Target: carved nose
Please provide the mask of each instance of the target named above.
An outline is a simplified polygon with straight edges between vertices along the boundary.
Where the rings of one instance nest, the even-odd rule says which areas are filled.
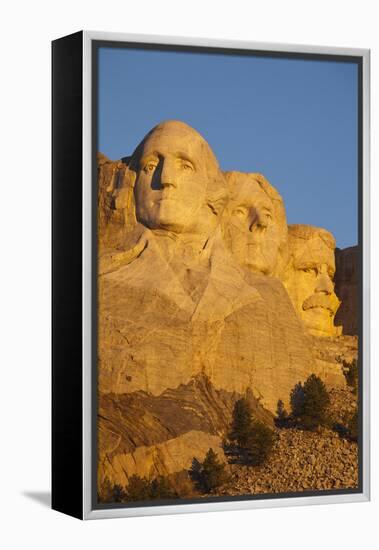
[[[170,187],[177,187],[176,180],[175,168],[174,167],[169,161],[165,160],[162,167],[161,174],[161,184],[163,188]]]
[[[334,287],[333,283],[328,275],[324,273],[325,274],[320,274],[317,279],[317,282],[315,290],[316,292],[323,293],[329,295],[333,293]]]
[[[256,226],[258,228],[260,229],[268,227],[266,226],[268,225],[264,215],[260,212],[257,209],[249,226],[249,231],[252,232]]]

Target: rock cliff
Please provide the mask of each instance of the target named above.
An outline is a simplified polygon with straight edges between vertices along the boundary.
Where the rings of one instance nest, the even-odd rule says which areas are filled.
[[[191,379],[188,384],[183,384],[174,389],[166,390],[157,396],[142,391],[120,394],[108,393],[99,395],[98,445],[99,453],[99,486],[107,478],[113,483],[121,483],[127,486],[129,477],[134,474],[148,478],[180,472],[190,468],[194,457],[201,461],[210,447],[223,456],[221,447],[223,435],[229,430],[234,402],[240,395],[222,390],[216,390],[208,378],[202,374]],[[273,424],[273,416],[263,409],[252,394],[248,392],[247,396],[255,417],[268,424]]]
[[[336,324],[343,326],[343,333],[349,335],[358,335],[359,316],[358,301],[358,247],[354,246],[343,249],[336,249],[336,263],[335,286],[335,291],[342,303],[336,315]]]
[[[279,258],[282,265],[287,253],[284,206],[280,197],[262,175],[244,178],[244,193],[236,193],[230,211],[223,208],[228,197],[228,184],[238,185],[242,174],[234,172],[228,183],[207,143],[199,134],[182,123],[169,122],[160,125],[146,136],[130,158],[114,162],[99,153],[98,160],[98,452],[98,485],[106,480],[126,486],[132,474],[149,477],[173,474],[189,469],[194,458],[202,460],[210,447],[222,456],[222,439],[230,427],[234,403],[243,395],[249,399],[255,417],[271,425],[280,398],[288,409],[291,389],[314,372],[331,387],[345,387],[341,360],[357,354],[357,341],[342,337],[319,338],[309,335],[282,282],[276,276]],[[265,232],[278,211],[281,223]],[[260,204],[259,221],[254,223],[255,201]],[[251,247],[252,260],[243,262],[243,253]],[[225,242],[225,234],[239,242],[237,247]],[[247,239],[240,237],[253,226],[255,233]],[[268,245],[276,253],[266,255]]]

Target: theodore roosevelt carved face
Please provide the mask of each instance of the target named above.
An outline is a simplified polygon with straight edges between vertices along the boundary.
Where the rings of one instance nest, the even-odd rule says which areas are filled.
[[[335,271],[335,241],[333,235],[326,230],[308,225],[289,225],[289,247],[290,261],[287,270],[285,284],[296,310],[310,333],[317,336],[334,336],[340,333],[340,328],[334,326],[334,318],[340,302],[335,293],[333,279]]]
[[[233,172],[226,172],[226,177],[229,185],[230,199],[223,217],[223,232],[226,243],[234,256],[240,264],[255,272],[267,275],[280,275],[286,262],[287,256],[287,229],[285,211],[282,199],[277,192],[261,174]]]
[[[226,194],[226,184],[215,157],[208,144],[198,132],[184,123],[177,121],[168,121],[158,125],[145,137],[132,156],[131,169],[135,171],[136,177],[134,190],[137,220],[150,229],[163,229],[178,233],[201,233],[215,227],[219,204],[225,202]]]

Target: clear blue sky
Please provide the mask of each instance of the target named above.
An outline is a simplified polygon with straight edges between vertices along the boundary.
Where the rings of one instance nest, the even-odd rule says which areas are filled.
[[[282,195],[285,201],[288,223],[305,223],[324,227],[333,233],[340,248],[357,244],[357,66],[352,63],[201,54],[195,53],[164,52],[111,48],[100,48],[99,56],[99,150],[114,160],[130,154],[142,138],[157,123],[169,119],[182,120],[199,131],[211,145],[223,170],[234,170],[263,173]]]

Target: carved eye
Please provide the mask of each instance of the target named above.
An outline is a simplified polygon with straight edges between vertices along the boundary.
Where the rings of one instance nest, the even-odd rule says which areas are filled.
[[[302,271],[309,274],[313,274],[317,275],[317,270],[314,268],[302,268]]]
[[[264,228],[265,230],[270,224],[272,219],[272,215],[269,211],[265,210],[262,212],[263,211],[258,211],[256,218],[256,224],[260,227]]]
[[[185,171],[194,171],[194,168],[192,164],[188,161],[182,161],[181,164],[181,168]]]
[[[154,171],[157,165],[157,163],[153,162],[149,162],[145,165],[144,170],[146,173],[150,173]]]
[[[240,218],[241,219],[246,218],[248,213],[246,208],[240,207],[233,211],[233,215],[234,215]]]

